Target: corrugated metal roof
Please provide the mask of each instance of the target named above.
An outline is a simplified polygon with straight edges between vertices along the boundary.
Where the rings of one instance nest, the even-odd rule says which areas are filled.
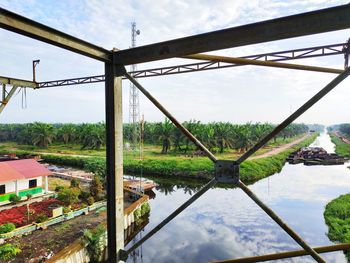
[[[49,170],[35,160],[33,159],[24,159],[20,160],[16,160],[10,161],[0,162],[0,182],[4,182],[17,180],[33,178],[43,176],[47,176],[53,174]]]

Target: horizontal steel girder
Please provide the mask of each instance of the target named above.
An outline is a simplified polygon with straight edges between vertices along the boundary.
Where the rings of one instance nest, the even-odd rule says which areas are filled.
[[[100,47],[52,28],[19,15],[2,8],[0,8],[0,27],[10,31],[14,32],[39,40],[62,48],[87,56],[101,61],[108,62],[112,60],[112,52]]]
[[[202,54],[193,54],[195,55],[190,55],[183,57],[185,58],[202,60],[209,61],[207,60],[213,61],[231,63],[239,64],[244,65],[250,65],[263,66],[281,68],[298,70],[313,71],[327,73],[341,74],[345,70],[329,68],[313,66],[294,64],[277,62],[255,60],[243,58],[238,58],[221,56]]]
[[[339,43],[341,44],[336,44],[312,47],[290,50],[267,53],[261,54],[257,54],[241,57],[242,58],[258,61],[282,61],[307,58],[339,55],[343,54],[343,49],[346,43]],[[128,73],[135,78],[141,78],[168,75],[178,74],[201,71],[233,67],[247,65],[243,64],[207,61],[196,63],[186,64],[164,67],[154,68],[134,71]],[[105,75],[97,75],[95,76],[91,76],[78,78],[38,82],[37,84],[37,88],[46,88],[63,86],[96,83],[105,81]]]
[[[309,253],[304,250],[296,250],[292,251],[284,252],[258,256],[248,257],[241,258],[221,261],[214,261],[211,263],[249,263],[262,262],[281,259],[296,257],[303,256],[307,256],[308,254]],[[326,253],[345,250],[349,250],[350,248],[350,243],[343,243],[345,244],[340,244],[325,246],[318,247],[312,248],[318,253]]]
[[[260,22],[206,33],[167,41],[114,52],[114,62],[118,64],[128,65],[188,55],[228,48],[260,43],[326,32],[350,28],[350,4],[335,7],[304,13]]]
[[[21,87],[36,88],[37,85],[38,84],[32,81],[19,79],[11,78],[0,76],[0,83],[2,84],[6,84],[14,86]]]

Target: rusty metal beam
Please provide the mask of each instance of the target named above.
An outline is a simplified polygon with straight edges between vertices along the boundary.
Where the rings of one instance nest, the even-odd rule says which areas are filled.
[[[112,52],[83,40],[49,27],[47,26],[2,8],[0,8],[0,27],[10,31],[18,33],[34,39],[38,40],[63,48],[86,56],[105,62],[112,61]]]
[[[251,65],[281,68],[299,70],[308,71],[321,72],[326,73],[341,74],[345,70],[339,69],[327,68],[323,67],[303,65],[297,64],[284,63],[280,62],[266,61],[255,60],[243,58],[238,58],[222,56],[202,54],[193,54],[195,55],[190,55],[183,57],[190,59],[196,59],[200,60],[221,62],[232,63],[243,65]]]
[[[261,43],[266,42],[332,31],[350,28],[350,4],[340,6],[299,14],[260,22],[211,32],[167,41],[114,52],[115,63],[125,65],[134,64],[177,57],[222,49]]]
[[[258,256],[240,258],[220,261],[212,261],[212,263],[248,263],[263,262],[273,260],[305,256],[309,253],[304,250],[293,250],[295,251],[290,251],[286,252],[270,254]],[[339,244],[326,246],[322,246],[313,248],[317,253],[326,253],[345,250],[350,250],[350,243],[346,243],[342,244]]]
[[[12,86],[9,92],[6,91],[6,87],[4,83],[2,89],[2,101],[0,101],[0,115],[16,91],[18,87],[16,86]]]

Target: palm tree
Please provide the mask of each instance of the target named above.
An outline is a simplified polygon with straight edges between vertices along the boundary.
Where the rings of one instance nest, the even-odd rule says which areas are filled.
[[[232,147],[233,145],[232,129],[232,125],[229,123],[225,123],[217,122],[216,124],[215,122],[213,126],[214,130],[214,137],[216,145],[219,149],[219,153],[223,153],[224,149],[227,148]]]
[[[105,125],[102,123],[98,123],[96,124],[83,124],[79,130],[79,137],[82,145],[82,149],[90,148],[91,149],[100,149],[102,145],[105,145]]]
[[[47,124],[37,122],[33,124],[32,129],[32,142],[34,146],[45,147],[45,148],[49,146],[48,145],[52,143],[53,138],[55,137],[54,128],[51,124]]]
[[[58,130],[58,134],[57,134],[60,139],[65,143],[63,144],[69,144],[67,143],[73,142],[76,136],[76,125],[72,124],[63,124]]]
[[[171,123],[169,119],[165,118],[164,122],[162,123],[158,123],[156,127],[156,134],[158,138],[162,143],[162,149],[161,153],[163,154],[167,154],[168,150],[170,150],[172,137],[172,133],[174,125]]]

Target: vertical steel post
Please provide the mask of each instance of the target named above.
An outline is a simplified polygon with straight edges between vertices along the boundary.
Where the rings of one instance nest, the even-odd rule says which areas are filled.
[[[122,130],[123,126],[122,113],[122,81],[121,77],[116,77],[114,66],[110,63],[105,63],[105,70],[106,79],[105,84],[106,118],[106,136],[107,176],[107,223],[108,245],[108,262],[118,262],[120,259],[119,251],[124,248],[124,218],[123,195],[123,137]]]

